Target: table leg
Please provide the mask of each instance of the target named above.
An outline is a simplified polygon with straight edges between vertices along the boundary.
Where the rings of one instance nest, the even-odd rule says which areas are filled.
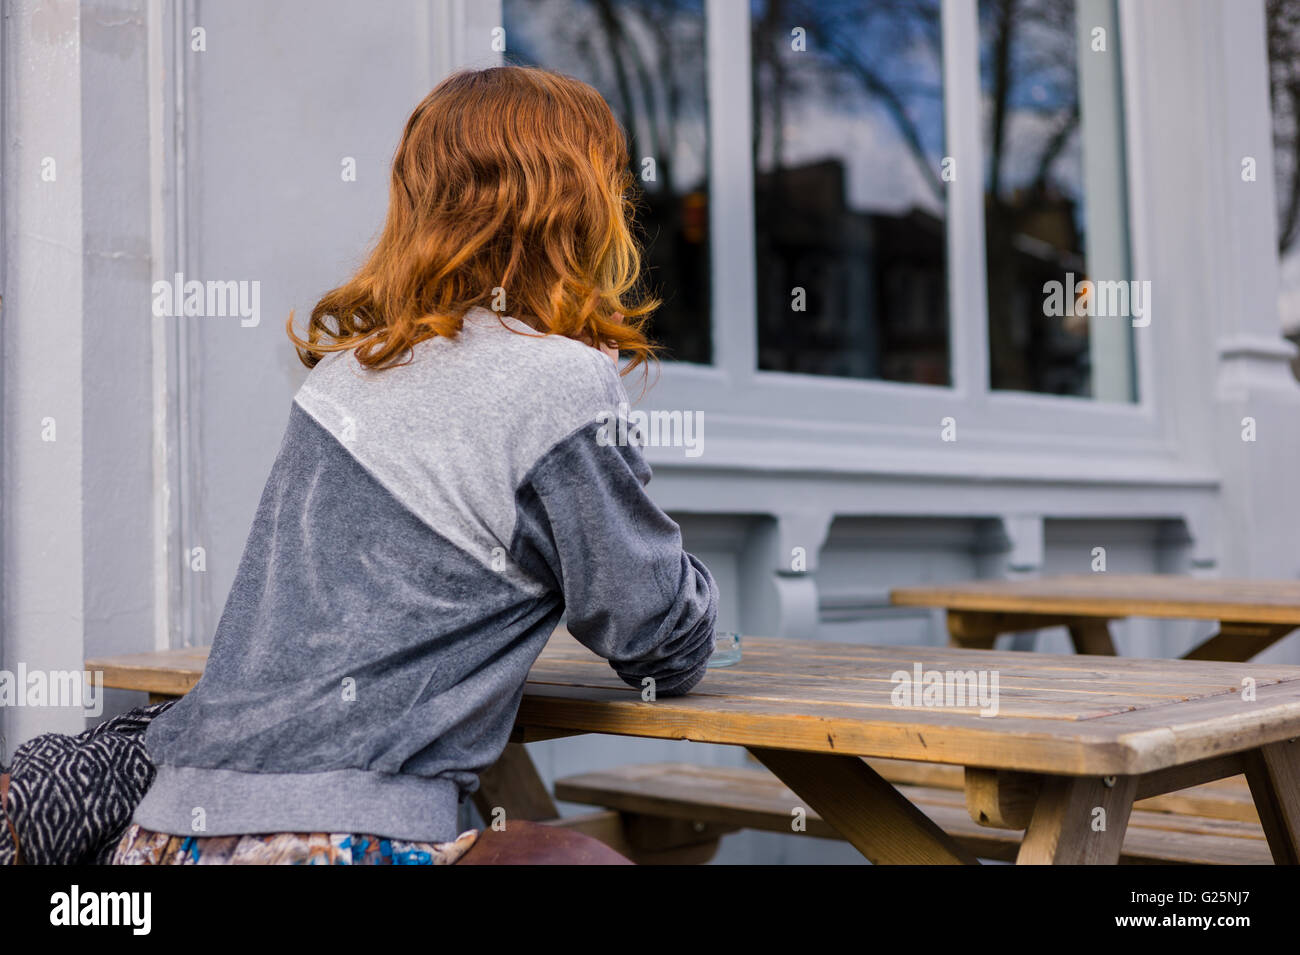
[[[473,795],[474,804],[489,828],[504,811],[504,823],[508,827],[511,820],[536,822],[584,833],[600,841],[639,864],[703,864],[715,855],[721,835],[734,830],[723,826],[708,826],[700,830],[684,820],[644,818],[618,812],[598,811],[561,819],[555,802],[523,743],[509,742],[495,764],[480,774],[480,786]],[[522,728],[516,735],[546,737],[545,731],[537,734]]]
[[[1118,864],[1136,790],[1136,776],[1100,777],[1045,777],[1016,864]]]
[[[1264,746],[1246,755],[1246,775],[1275,864],[1300,865],[1300,740],[1292,740]]]
[[[1109,621],[1102,618],[1082,618],[1068,625],[1069,634],[1077,654],[1107,655],[1112,656],[1117,655],[1109,628]]]
[[[1258,624],[1223,621],[1220,625],[1220,631],[1187,653],[1183,659],[1218,661],[1243,662],[1251,659],[1296,629],[1292,624]]]
[[[504,810],[506,820],[544,821],[558,817],[559,813],[552,797],[523,744],[511,742],[507,745],[496,763],[480,774],[480,785],[473,798],[476,807],[487,824],[491,826],[496,810]]]
[[[977,858],[954,840],[861,759],[856,757],[750,747],[749,751],[810,807],[874,864],[978,864]]]
[[[946,622],[951,646],[971,649],[993,649],[996,639],[1000,632],[988,614],[974,614],[950,610],[946,613]]]

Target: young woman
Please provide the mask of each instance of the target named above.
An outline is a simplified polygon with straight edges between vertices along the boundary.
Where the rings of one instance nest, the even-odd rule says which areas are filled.
[[[629,227],[631,182],[623,134],[603,98],[584,83],[538,69],[508,67],[458,73],[441,83],[411,114],[394,160],[387,222],[373,254],[353,278],[317,303],[303,339],[288,331],[310,373],[296,399],[201,680],[190,693],[151,723],[144,741],[158,772],[115,856],[116,862],[455,862],[475,840],[474,830],[458,835],[457,808],[506,745],[528,671],[559,621],[635,688],[651,677],[658,697],[687,693],[701,678],[712,648],[718,591],[706,567],[682,549],[679,528],[649,499],[643,487],[651,474],[637,446],[609,440],[607,423],[627,398],[615,362],[621,350],[632,369],[654,357],[642,327],[656,303],[634,297],[640,261]]]

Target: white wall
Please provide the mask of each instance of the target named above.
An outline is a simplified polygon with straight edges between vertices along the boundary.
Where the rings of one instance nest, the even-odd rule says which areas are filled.
[[[3,638],[0,660],[6,669],[80,670],[84,656],[149,647],[153,640],[153,575],[151,469],[149,266],[150,258],[146,43],[142,4],[6,2],[3,46],[4,126],[3,182],[5,282],[3,308]],[[79,730],[84,723],[79,709],[5,709],[0,715],[6,757],[24,739],[42,730]],[[107,705],[120,707],[130,695],[115,694]]]

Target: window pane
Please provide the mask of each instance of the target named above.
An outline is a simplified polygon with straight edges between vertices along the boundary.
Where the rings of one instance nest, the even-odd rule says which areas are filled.
[[[1113,0],[979,0],[982,91],[983,95],[990,373],[992,388],[1132,401],[1136,398],[1131,327],[1137,311],[1150,303],[1129,281],[1119,48]],[[1107,292],[1086,293],[1084,282],[1104,282]]]
[[[1273,157],[1278,208],[1278,244],[1281,273],[1280,310],[1284,334],[1294,343],[1300,345],[1300,199],[1300,52],[1300,0],[1268,0],[1265,6],[1267,30],[1274,147]],[[1293,373],[1300,379],[1300,354],[1292,362]]]
[[[823,375],[943,384],[950,381],[946,278],[944,183],[941,177],[943,114],[939,0],[755,0],[751,3],[758,330],[760,369]]]
[[[631,163],[641,190],[638,218],[645,244],[645,277],[651,290],[665,302],[653,317],[651,336],[665,348],[664,358],[701,363],[712,362],[710,284],[705,19],[702,0],[503,0],[503,12],[510,62],[543,66],[588,82],[603,95],[628,134]]]

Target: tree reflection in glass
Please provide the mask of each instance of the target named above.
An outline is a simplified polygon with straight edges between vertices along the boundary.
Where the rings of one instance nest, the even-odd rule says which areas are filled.
[[[938,384],[950,382],[946,279],[941,40],[938,0],[755,0],[751,4],[759,368],[764,370]]]
[[[603,95],[628,134],[631,166],[639,186],[638,221],[645,247],[645,280],[664,303],[652,318],[651,337],[664,346],[666,359],[702,363],[712,362],[709,234],[708,147],[704,0],[503,0],[503,19],[508,45],[507,62],[544,66],[588,82]]]

